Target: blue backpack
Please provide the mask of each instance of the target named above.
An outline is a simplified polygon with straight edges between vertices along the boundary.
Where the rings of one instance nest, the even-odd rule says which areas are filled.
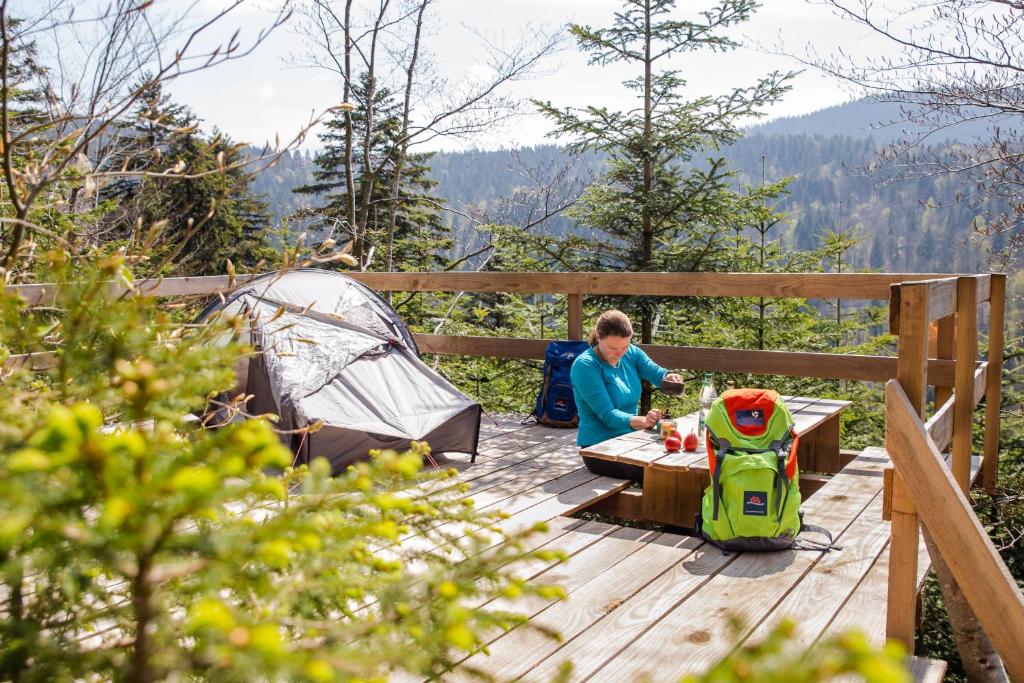
[[[570,369],[575,359],[590,347],[587,341],[552,341],[547,345],[543,370],[543,382],[536,400],[535,410],[532,415],[539,424],[555,427],[568,428],[578,428],[578,414],[570,379]]]

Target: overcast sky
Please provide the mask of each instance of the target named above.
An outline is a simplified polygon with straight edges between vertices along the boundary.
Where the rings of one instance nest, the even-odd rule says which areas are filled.
[[[248,57],[174,82],[172,91],[178,101],[191,107],[202,119],[206,130],[218,127],[239,140],[259,144],[277,135],[288,140],[310,117],[339,102],[341,89],[336,77],[321,71],[296,67],[288,57],[305,49],[295,18],[275,32]],[[790,52],[802,52],[809,42],[824,53],[840,47],[861,55],[879,47],[823,7],[805,0],[764,0],[762,9],[732,34],[748,46],[726,54],[690,54],[672,64],[688,82],[686,97],[720,93],[733,86],[749,85],[771,70],[794,70],[802,67],[794,60],[757,50],[755,44],[774,45],[781,41]],[[442,73],[456,79],[479,67],[481,34],[513,41],[527,24],[557,28],[573,21],[599,27],[609,25],[620,3],[613,0],[436,0],[427,44]],[[632,95],[619,85],[622,80],[639,75],[620,66],[591,66],[568,40],[564,49],[547,60],[537,78],[516,84],[508,91],[518,97],[548,100],[559,106],[603,105],[615,109],[633,107]],[[793,90],[767,113],[772,117],[801,114],[848,100],[851,93],[816,73],[806,72],[795,80]],[[474,146],[485,148],[543,143],[550,124],[535,114],[466,143],[442,142],[441,147]],[[270,22],[281,2],[275,0],[249,0],[222,22],[222,37],[240,28],[243,44]],[[184,9],[191,6],[198,17],[229,5],[231,0],[157,0],[158,7]],[[679,0],[680,13],[709,7],[706,0]],[[304,147],[317,147],[314,137]]]

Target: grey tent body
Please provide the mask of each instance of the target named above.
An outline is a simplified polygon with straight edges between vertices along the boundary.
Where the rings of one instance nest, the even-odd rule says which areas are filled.
[[[462,452],[476,455],[482,406],[465,395],[421,361],[414,339],[403,321],[387,303],[365,285],[339,273],[314,269],[302,269],[258,278],[208,306],[199,317],[204,321],[215,315],[244,315],[248,324],[241,341],[252,346],[256,353],[238,366],[238,390],[253,395],[246,408],[251,413],[274,413],[280,416],[279,428],[287,432],[323,421],[321,430],[307,434],[290,434],[285,437],[299,464],[325,456],[336,474],[358,460],[367,459],[370,449],[408,449],[411,440],[428,442],[433,452]]]

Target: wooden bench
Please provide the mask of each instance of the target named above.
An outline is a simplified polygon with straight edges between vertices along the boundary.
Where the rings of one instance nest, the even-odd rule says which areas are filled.
[[[592,511],[625,518],[641,519],[689,528],[694,525],[694,517],[699,510],[702,495],[710,480],[705,445],[701,443],[697,452],[668,453],[655,431],[634,431],[582,449],[580,455],[644,467],[644,482],[642,491],[628,490],[608,499]],[[850,405],[849,401],[800,397],[783,397],[793,415],[800,438],[798,451],[801,473],[801,490],[803,495],[808,496],[823,485],[829,475],[839,472],[845,464],[839,445],[840,413]],[[698,413],[692,413],[676,420],[683,435],[697,429]]]

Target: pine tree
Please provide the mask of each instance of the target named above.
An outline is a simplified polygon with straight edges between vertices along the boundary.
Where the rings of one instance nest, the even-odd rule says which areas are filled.
[[[242,269],[254,269],[277,256],[270,242],[270,216],[265,202],[250,190],[254,174],[245,165],[244,147],[217,131],[206,137],[198,129],[199,120],[188,107],[173,102],[157,85],[148,89],[130,119],[122,123],[118,141],[123,147],[110,163],[141,174],[103,189],[104,193],[122,197],[120,222],[133,230],[127,239],[142,240],[137,226],[163,225],[143,272],[149,274],[201,275],[223,273],[228,259]],[[163,170],[169,165],[174,166],[177,172],[167,177],[144,174]]]
[[[782,191],[779,185],[767,185],[762,192],[740,193],[733,189],[735,175],[723,157],[714,156],[697,165],[707,150],[713,152],[740,138],[739,122],[745,117],[758,116],[761,107],[778,99],[786,91],[788,75],[772,73],[750,88],[738,89],[724,96],[684,100],[685,81],[679,71],[660,67],[671,56],[700,50],[723,51],[737,46],[723,32],[748,19],[757,5],[753,0],[722,0],[695,22],[673,18],[676,0],[626,0],[611,27],[598,29],[574,24],[570,30],[593,65],[623,62],[637,69],[637,76],[623,85],[638,95],[638,108],[620,112],[594,105],[584,110],[559,109],[550,103],[536,103],[555,124],[554,136],[571,137],[570,151],[598,150],[609,157],[603,181],[590,187],[571,215],[582,225],[595,231],[596,239],[580,241],[581,252],[565,259],[592,269],[639,271],[728,271],[734,264],[733,228],[753,223],[749,216],[764,198]],[[619,303],[639,317],[641,343],[652,342],[657,303],[646,298]]]
[[[378,87],[374,92],[372,106],[374,112],[369,153],[370,167],[382,169],[377,174],[367,173],[365,166],[353,182],[355,214],[360,215],[367,183],[374,183],[369,192],[368,224],[364,227],[367,241],[378,257],[369,260],[369,268],[379,270],[423,270],[440,265],[449,246],[448,229],[441,220],[438,208],[441,202],[431,195],[437,183],[430,176],[429,161],[433,153],[406,154],[397,183],[397,198],[392,195],[401,145],[401,106],[390,89]],[[325,130],[319,137],[324,146],[315,158],[314,182],[294,189],[296,193],[318,195],[324,202],[320,207],[300,213],[314,219],[314,225],[324,238],[350,237],[353,233],[347,219],[354,199],[347,194],[344,157],[346,129],[346,114],[339,110],[325,122]],[[357,105],[351,116],[358,141],[365,139],[368,83],[365,75],[359,85],[353,88],[353,97]],[[360,143],[353,152],[353,158],[364,159],[364,151]],[[397,203],[394,226],[389,219],[392,201]]]

